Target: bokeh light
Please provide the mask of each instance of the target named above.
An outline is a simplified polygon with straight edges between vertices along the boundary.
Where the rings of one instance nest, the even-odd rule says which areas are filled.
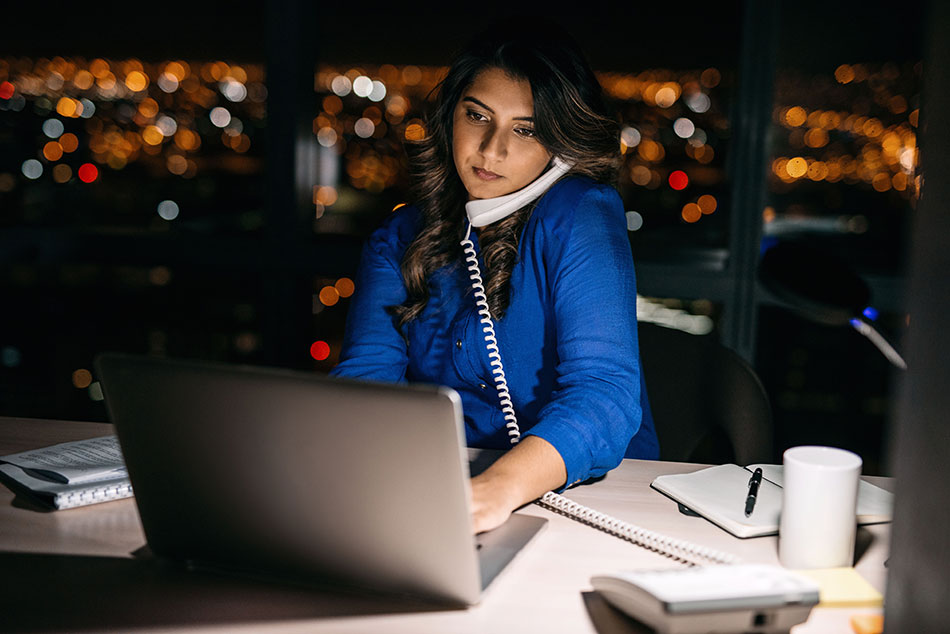
[[[22,361],[22,354],[20,350],[13,346],[4,346],[0,351],[0,364],[8,368],[14,368],[20,366]]]
[[[56,112],[61,115],[69,118],[80,116],[82,109],[82,105],[77,101],[68,97],[63,97],[58,100],[56,107]]]
[[[369,97],[373,89],[373,81],[368,77],[364,75],[360,75],[352,82],[352,90],[354,94],[360,97]]]
[[[325,147],[332,147],[336,144],[338,137],[337,133],[332,127],[322,127],[317,133],[317,139],[320,144]]]
[[[331,206],[338,200],[338,192],[333,186],[317,186],[314,190],[313,200],[314,204],[318,204],[327,207]]]
[[[317,341],[313,342],[310,348],[310,353],[312,358],[318,361],[326,360],[330,354],[330,346],[324,341]]]
[[[381,81],[375,80],[372,83],[371,90],[367,96],[371,101],[378,102],[383,100],[387,93],[385,85]]]
[[[687,118],[681,117],[676,120],[673,125],[674,133],[681,138],[686,139],[690,138],[696,130],[694,123]]]
[[[136,70],[128,74],[125,79],[125,84],[128,89],[134,92],[139,92],[144,90],[148,87],[149,83],[148,77],[143,72]]]
[[[65,129],[64,125],[60,120],[53,118],[45,120],[42,126],[43,133],[50,139],[57,139],[64,133]]]
[[[226,127],[231,122],[231,114],[226,108],[218,106],[218,107],[213,108],[209,114],[209,118],[214,125],[220,128]]]
[[[631,126],[625,126],[621,132],[621,143],[628,148],[636,147],[641,142],[641,133],[635,128]]]
[[[34,180],[39,179],[43,172],[42,163],[35,159],[28,159],[22,163],[21,170],[24,176],[29,179]]]
[[[72,374],[72,382],[73,386],[79,389],[84,389],[89,387],[92,383],[93,378],[91,372],[86,369],[77,369]]]
[[[348,298],[355,292],[355,284],[350,278],[344,277],[339,279],[338,279],[334,286],[341,298]]]
[[[703,216],[702,211],[697,203],[688,203],[682,208],[681,217],[688,223],[695,223]]]
[[[48,160],[52,162],[58,161],[63,156],[63,149],[59,142],[55,141],[50,141],[44,145],[42,152],[44,157]]]
[[[807,115],[804,109],[798,106],[796,106],[788,109],[785,114],[784,120],[789,126],[796,127],[803,125],[807,119]]]
[[[697,113],[705,113],[710,109],[711,103],[709,96],[702,92],[690,93],[685,98],[685,102],[688,108]]]
[[[319,298],[322,304],[329,307],[337,304],[340,298],[340,294],[334,286],[324,286],[319,293]]]
[[[78,170],[77,174],[80,180],[85,183],[93,183],[98,177],[98,168],[94,165],[90,163],[84,163]]]
[[[410,123],[406,128],[404,135],[406,140],[411,141],[419,141],[425,139],[425,129],[421,123]]]
[[[683,190],[689,185],[689,179],[686,173],[681,170],[675,170],[669,175],[668,180],[670,187],[675,190]]]
[[[709,194],[705,194],[698,197],[697,204],[704,215],[712,214],[717,209],[718,203],[715,197]]]
[[[369,118],[364,117],[357,120],[354,124],[354,131],[360,138],[368,138],[372,136],[375,130],[375,125]]]
[[[53,180],[57,183],[61,184],[66,183],[72,178],[72,168],[68,165],[62,163],[57,165],[52,169]]]
[[[635,211],[627,211],[625,215],[626,216],[627,230],[630,231],[638,231],[643,225],[643,218],[641,214]]]
[[[157,214],[163,219],[169,221],[175,220],[179,216],[180,210],[179,205],[175,202],[171,200],[164,200],[157,205]]]
[[[332,80],[331,89],[337,96],[342,97],[350,94],[352,87],[352,83],[350,79],[343,75],[338,75]]]
[[[806,174],[808,166],[806,159],[802,157],[795,157],[788,160],[785,166],[786,173],[792,178],[800,178]]]
[[[77,150],[79,145],[78,137],[72,133],[65,133],[59,138],[59,142],[62,148],[65,153],[71,153]]]

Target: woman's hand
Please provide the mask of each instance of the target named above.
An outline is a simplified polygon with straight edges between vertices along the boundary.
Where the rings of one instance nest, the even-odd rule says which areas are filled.
[[[560,455],[550,443],[536,436],[527,436],[483,473],[471,480],[473,533],[479,533],[493,529],[503,524],[515,509],[542,496],[546,492],[564,485],[566,478],[566,468]]]
[[[479,533],[490,530],[499,526],[505,522],[513,510],[521,505],[517,491],[505,477],[494,477],[486,472],[472,479],[472,511],[473,533]]]

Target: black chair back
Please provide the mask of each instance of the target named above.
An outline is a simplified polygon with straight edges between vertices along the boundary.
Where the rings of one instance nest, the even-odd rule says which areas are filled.
[[[641,359],[647,391],[660,446],[660,459],[665,460],[715,464],[730,463],[744,465],[762,462],[774,462],[772,439],[772,416],[768,397],[754,370],[735,352],[719,343],[713,335],[696,335],[646,322],[640,322],[638,328]]]

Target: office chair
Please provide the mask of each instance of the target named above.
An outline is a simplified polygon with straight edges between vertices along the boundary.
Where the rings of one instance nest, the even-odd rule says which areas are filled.
[[[772,462],[772,415],[768,397],[754,370],[737,353],[721,344],[711,335],[695,335],[647,322],[638,322],[640,352],[647,392],[660,447],[660,459],[665,460],[718,464],[733,463],[744,465],[760,462]]]

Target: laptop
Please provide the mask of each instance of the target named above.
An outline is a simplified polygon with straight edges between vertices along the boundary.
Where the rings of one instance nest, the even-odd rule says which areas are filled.
[[[350,586],[423,598],[442,603],[463,606],[478,603],[484,589],[548,521],[516,512],[502,527],[475,537],[471,534],[468,452],[465,447],[460,396],[452,389],[433,386],[384,384],[285,370],[106,353],[95,360],[108,411],[123,452],[149,548],[156,556],[198,568],[209,568],[321,586]]]

